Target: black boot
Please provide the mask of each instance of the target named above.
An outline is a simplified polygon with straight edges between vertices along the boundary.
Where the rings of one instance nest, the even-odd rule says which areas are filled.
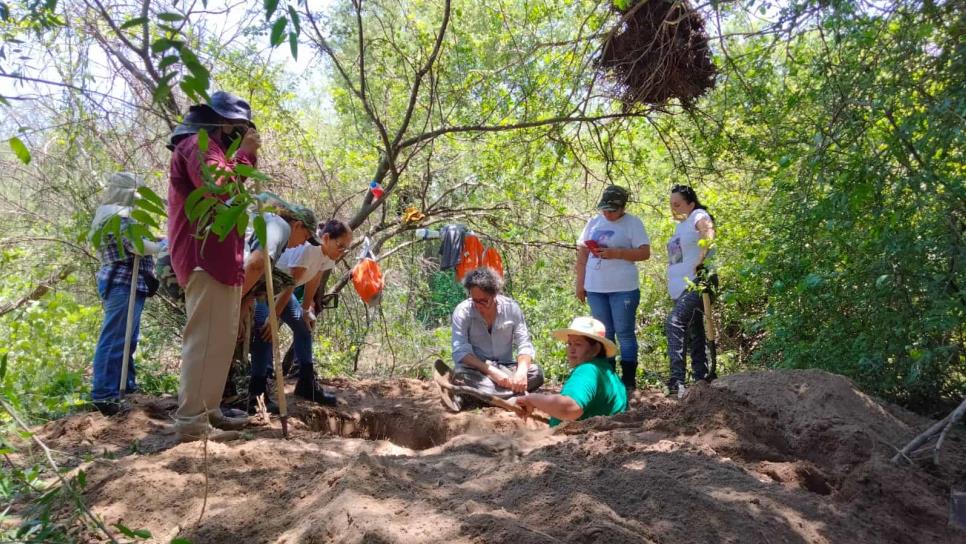
[[[636,373],[638,365],[638,361],[622,361],[621,364],[622,369],[621,380],[625,387],[629,390],[636,390]]]
[[[312,401],[325,406],[334,406],[338,403],[334,395],[326,393],[320,385],[316,382],[314,370],[314,365],[307,363],[300,363],[299,372],[299,377],[294,392],[296,396]]]
[[[256,413],[257,409],[257,402],[256,400],[259,395],[264,395],[264,399],[265,406],[268,412],[275,415],[279,414],[279,407],[269,394],[267,386],[267,378],[263,377],[259,378],[255,377],[251,377],[249,385],[249,392],[248,397],[247,412],[252,415]]]

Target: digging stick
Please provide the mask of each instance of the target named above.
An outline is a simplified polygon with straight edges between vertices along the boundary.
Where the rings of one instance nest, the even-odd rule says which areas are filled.
[[[134,310],[135,308],[139,268],[141,256],[135,253],[133,261],[132,279],[129,291],[129,299],[126,318],[125,339],[119,388],[119,398],[123,400],[126,390],[126,384],[128,376],[128,367],[130,359],[130,350],[132,339]]]
[[[717,378],[716,369],[716,331],[712,311],[712,302],[706,286],[702,293],[702,297],[704,314],[704,321],[705,335],[710,354],[710,365],[708,375],[708,380],[713,380]]]
[[[273,356],[277,401],[282,429],[284,438],[289,439],[287,406],[284,388],[284,377],[279,347],[278,323],[276,308],[271,259],[267,245],[267,239],[261,242],[264,256],[266,289],[266,296],[268,300],[269,312],[269,319]],[[262,201],[256,198],[256,206],[257,212],[261,217],[262,211]],[[260,183],[256,179],[255,186],[256,194],[260,193]]]

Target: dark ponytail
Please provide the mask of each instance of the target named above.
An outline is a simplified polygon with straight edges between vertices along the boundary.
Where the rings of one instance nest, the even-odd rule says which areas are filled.
[[[349,227],[346,223],[339,219],[333,218],[318,226],[318,233],[320,237],[323,235],[328,234],[330,239],[336,239],[340,238],[350,231]]]
[[[671,190],[672,194],[676,193],[681,195],[687,203],[695,205],[695,209],[701,209],[708,213],[708,214],[713,224],[714,218],[713,216],[705,205],[701,204],[693,188],[688,185],[674,185]]]

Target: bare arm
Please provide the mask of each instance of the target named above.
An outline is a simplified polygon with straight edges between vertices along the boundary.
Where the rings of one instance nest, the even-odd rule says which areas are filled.
[[[535,409],[541,410],[551,416],[561,420],[572,421],[579,419],[583,414],[583,409],[570,397],[558,394],[531,394],[516,398],[517,404],[523,408],[526,417]]]
[[[699,243],[700,251],[700,257],[699,264],[703,264],[704,260],[711,248],[715,235],[714,224],[708,219],[702,219],[696,223],[696,227],[699,233],[701,240],[706,240],[706,243]]]
[[[305,284],[305,291],[302,304],[303,313],[307,313],[311,311],[314,305],[315,294],[320,286],[323,273],[320,271],[311,279]]]
[[[585,287],[584,289],[585,281],[586,265],[589,257],[590,251],[587,247],[581,244],[578,244],[577,249],[577,257],[575,267],[575,273],[576,279],[575,292],[577,297],[580,302],[584,302],[586,296]]]
[[[634,262],[647,260],[650,256],[650,245],[643,245],[636,248],[602,248],[599,253],[600,257],[604,259],[620,259]]]

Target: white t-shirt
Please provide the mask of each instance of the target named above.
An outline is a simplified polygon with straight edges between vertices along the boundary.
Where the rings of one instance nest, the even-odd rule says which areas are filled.
[[[669,295],[675,300],[681,296],[687,288],[687,280],[693,280],[695,269],[700,259],[701,249],[698,244],[701,236],[695,224],[705,219],[711,221],[710,215],[704,210],[695,208],[690,214],[688,218],[678,223],[673,236],[667,244],[668,258],[668,267],[667,274]]]
[[[608,220],[600,213],[588,222],[578,239],[578,244],[585,245],[586,240],[595,240],[601,248],[637,248],[651,243],[642,222],[638,217],[626,213],[614,223]],[[589,292],[606,293],[632,291],[639,288],[639,277],[636,262],[622,259],[601,259],[590,253],[585,270],[584,289]]]
[[[335,265],[334,261],[323,254],[320,246],[315,246],[307,242],[297,247],[287,249],[278,260],[277,264],[279,268],[289,271],[294,268],[304,268],[305,272],[297,282],[296,287],[303,285],[309,281],[320,272],[333,269]]]

